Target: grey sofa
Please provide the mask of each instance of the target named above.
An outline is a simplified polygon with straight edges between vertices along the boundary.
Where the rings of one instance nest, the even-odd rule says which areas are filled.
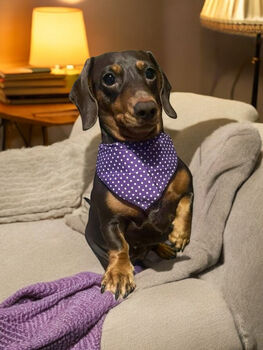
[[[190,278],[177,282],[170,283],[139,291],[115,308],[111,310],[107,316],[103,327],[101,347],[105,350],[139,349],[144,350],[174,349],[195,350],[213,349],[236,350],[243,348],[231,312],[227,297],[227,280],[232,277],[225,273],[229,255],[235,256],[237,261],[231,272],[240,275],[240,284],[237,288],[237,295],[245,288],[244,302],[248,308],[248,318],[252,318],[252,324],[263,320],[263,316],[253,320],[255,313],[263,313],[262,305],[258,305],[258,310],[250,309],[249,300],[254,285],[258,284],[258,277],[262,270],[257,264],[249,278],[242,277],[243,257],[235,249],[235,244],[228,235],[225,243],[224,260],[218,267],[207,272],[198,278]],[[103,272],[102,268],[87,244],[83,235],[66,225],[64,218],[59,218],[30,222],[19,222],[0,225],[0,254],[1,258],[0,279],[0,302],[21,287],[35,282],[53,280],[83,271]],[[178,120],[173,121],[164,115],[164,122],[166,129],[174,139],[178,154],[188,165],[196,149],[206,137],[219,127],[233,121],[242,122],[246,121],[253,122],[263,138],[263,124],[255,123],[258,117],[256,110],[248,104],[205,96],[183,93],[172,93],[171,100],[178,115]],[[245,195],[240,191],[237,196],[229,222],[229,230],[237,230],[236,219],[242,226],[242,217],[240,201],[244,201]],[[259,350],[263,348],[263,337],[261,333],[262,325],[252,331]],[[71,138],[82,132],[79,118],[73,128]],[[260,240],[255,239],[255,243],[258,247],[257,253],[261,254]],[[99,132],[98,126],[90,132],[95,134]],[[246,221],[254,219],[252,214]]]

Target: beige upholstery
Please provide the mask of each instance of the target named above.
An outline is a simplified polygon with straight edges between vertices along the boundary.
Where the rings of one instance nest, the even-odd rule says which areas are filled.
[[[209,282],[193,279],[189,279],[168,284],[137,292],[120,305],[111,311],[107,317],[103,328],[102,345],[103,350],[133,349],[152,350],[158,349],[202,350],[209,349],[240,350],[241,346],[230,312],[222,296]],[[37,282],[53,280],[87,270],[102,273],[103,269],[85,241],[84,236],[66,226],[63,218],[61,219],[0,225],[0,255],[1,259],[0,276],[0,301],[23,286]],[[174,120],[164,116],[165,127],[175,137],[177,150],[181,156],[188,164],[196,148],[205,137],[219,126],[234,120],[243,121],[255,121],[258,117],[257,113],[253,107],[241,102],[224,100],[211,97],[185,93],[172,93],[171,100],[173,105],[178,114],[178,119]],[[79,117],[73,128],[71,138],[76,136],[81,132],[81,121]],[[91,138],[99,134],[98,122],[95,127],[89,131]],[[262,125],[258,125],[262,136],[263,132]]]
[[[102,350],[117,350],[138,348],[143,350],[166,349],[184,349],[203,350],[205,344],[210,344],[210,349],[220,349],[221,340],[224,339],[224,350],[231,349],[240,350],[240,344],[231,315],[223,298],[206,282],[194,279],[189,279],[145,290],[128,298],[123,304],[110,311],[103,327]],[[37,221],[35,222],[8,224],[2,225],[0,230],[1,254],[2,261],[0,273],[0,280],[4,282],[0,284],[0,300],[2,300],[23,286],[37,282],[57,279],[83,271],[103,272],[102,268],[87,244],[83,235],[73,231],[64,224],[63,219]]]
[[[30,284],[43,281],[48,281],[72,275],[82,271],[91,271],[100,273],[104,271],[95,256],[91,251],[85,240],[84,236],[66,226],[63,219],[55,219],[32,222],[5,224],[0,225],[0,254],[1,258],[0,277],[0,302],[18,289]]]
[[[240,341],[236,332],[232,316],[220,294],[207,283],[203,281],[195,279],[187,279],[181,281],[167,284],[144,290],[130,297],[124,302],[110,311],[103,325],[102,342],[102,350],[158,350],[162,349],[167,350],[238,350],[242,348]]]

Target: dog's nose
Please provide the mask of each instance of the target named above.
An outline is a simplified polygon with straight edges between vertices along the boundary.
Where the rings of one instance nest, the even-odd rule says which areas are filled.
[[[148,101],[144,102],[137,102],[134,107],[134,114],[138,117],[145,119],[149,119],[154,117],[156,115],[157,111],[156,103],[153,101]]]

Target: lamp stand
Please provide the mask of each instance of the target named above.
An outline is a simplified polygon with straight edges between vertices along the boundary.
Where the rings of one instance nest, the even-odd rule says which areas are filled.
[[[254,64],[254,70],[253,87],[252,94],[251,103],[256,109],[257,105],[258,87],[259,76],[260,66],[260,58],[261,40],[261,35],[259,32],[256,37],[256,46],[255,55],[252,59],[252,63]]]

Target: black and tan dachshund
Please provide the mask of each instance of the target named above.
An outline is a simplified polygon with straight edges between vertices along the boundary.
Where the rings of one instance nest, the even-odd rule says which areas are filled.
[[[86,237],[87,241],[101,263],[105,270],[101,286],[101,292],[108,290],[115,294],[116,299],[120,296],[125,297],[134,290],[135,286],[133,264],[143,259],[150,250],[154,250],[161,258],[168,259],[176,257],[176,253],[181,250],[189,243],[191,230],[193,195],[192,176],[185,164],[178,158],[177,168],[163,192],[161,197],[146,210],[142,209],[119,197],[111,191],[107,187],[96,174],[94,180],[94,186],[91,194],[89,219],[86,229]],[[84,130],[91,128],[99,116],[102,138],[102,144],[112,144],[118,142],[138,142],[152,139],[163,132],[162,109],[173,119],[177,116],[169,101],[171,87],[165,75],[151,52],[147,51],[124,51],[107,53],[87,60],[79,77],[76,81],[70,93],[70,99],[78,107],[82,120]]]

